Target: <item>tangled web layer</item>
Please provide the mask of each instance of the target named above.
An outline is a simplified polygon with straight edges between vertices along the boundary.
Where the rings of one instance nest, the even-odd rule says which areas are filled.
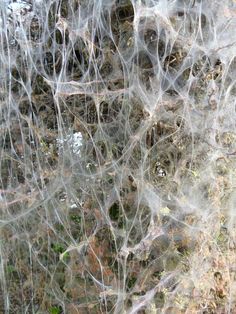
[[[0,313],[117,313],[236,313],[235,251],[235,158],[236,152],[235,103],[236,43],[234,34],[236,25],[236,3],[232,0],[221,1],[189,0],[50,0],[20,1],[1,1],[0,6],[0,142],[0,230],[1,234],[0,249]]]

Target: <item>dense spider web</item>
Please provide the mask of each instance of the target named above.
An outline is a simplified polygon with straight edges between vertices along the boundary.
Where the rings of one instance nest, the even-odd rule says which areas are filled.
[[[235,155],[235,71],[236,67],[234,35],[236,23],[236,6],[234,1],[141,0],[35,1],[4,1],[0,3],[0,132],[0,158],[1,170],[0,181],[1,233],[0,248],[1,282],[0,313],[229,313],[233,313],[236,300],[232,266],[234,259]]]

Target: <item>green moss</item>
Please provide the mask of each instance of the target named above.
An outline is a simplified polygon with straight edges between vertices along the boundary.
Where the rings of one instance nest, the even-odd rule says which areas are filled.
[[[54,306],[50,308],[49,311],[50,314],[60,314],[61,312],[61,311],[60,307]]]
[[[81,217],[80,216],[75,214],[71,214],[70,217],[71,220],[76,224],[80,224],[81,222]]]
[[[14,273],[16,270],[14,266],[12,265],[8,265],[6,268],[7,273],[10,274]]]
[[[64,246],[59,243],[53,243],[51,246],[52,249],[55,253],[60,254],[64,252],[65,250]]]

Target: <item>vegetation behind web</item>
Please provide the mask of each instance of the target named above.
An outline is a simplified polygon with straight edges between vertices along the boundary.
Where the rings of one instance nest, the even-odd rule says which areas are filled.
[[[235,168],[236,142],[235,119],[235,90],[236,51],[234,39],[236,8],[236,1],[174,0],[98,0],[21,1],[12,2],[6,0],[0,4],[0,193],[0,313],[78,314],[115,313],[139,314],[144,313],[236,313],[235,248]]]

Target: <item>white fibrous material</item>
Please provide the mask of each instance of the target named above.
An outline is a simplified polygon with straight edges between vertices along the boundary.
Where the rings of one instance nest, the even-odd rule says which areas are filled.
[[[58,145],[58,149],[61,150],[62,150],[62,154],[63,152],[63,144],[68,144],[71,150],[74,154],[79,154],[80,152],[80,148],[82,145],[82,133],[80,132],[76,132],[71,135],[69,134],[65,137],[62,139],[58,139],[56,140]]]
[[[236,0],[57,0],[13,1],[1,0],[0,8],[0,313],[48,313],[52,314],[97,313],[131,314],[170,313],[236,313],[235,249],[236,123]]]

